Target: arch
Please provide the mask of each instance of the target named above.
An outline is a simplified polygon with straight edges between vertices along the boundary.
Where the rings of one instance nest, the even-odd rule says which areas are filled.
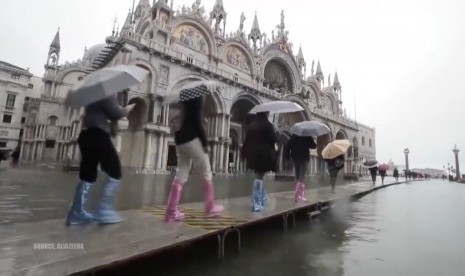
[[[129,99],[128,104],[135,104],[135,106],[131,111],[128,116],[129,123],[128,130],[133,131],[140,131],[147,122],[147,118],[148,106],[146,102],[143,98],[137,97],[136,97]]]
[[[345,130],[343,129],[339,129],[336,134],[335,140],[336,139],[348,139],[348,136]]]
[[[37,122],[38,108],[35,106],[33,106],[28,109],[28,113],[26,123],[29,124],[36,124]]]
[[[47,119],[47,125],[51,126],[55,126],[57,125],[58,117],[54,115],[50,116]]]
[[[303,112],[304,116],[303,120],[310,120],[311,116],[311,112],[308,105],[299,95],[295,94],[288,94],[283,97],[283,100],[288,100],[296,103],[303,107],[305,112]]]
[[[203,75],[195,74],[188,74],[177,77],[178,80],[167,88],[167,91],[175,90],[176,89],[182,85],[190,81],[207,80]],[[226,113],[227,107],[226,109],[226,104],[223,98],[219,93],[215,91],[210,94],[209,95],[215,104],[216,113]]]
[[[278,50],[271,49],[266,51],[265,55],[263,57],[263,61],[259,69],[260,77],[264,78],[265,72],[265,68],[270,61],[277,60],[281,62],[285,66],[289,72],[291,77],[292,88],[291,92],[294,93],[301,91],[301,86],[300,75],[299,70],[292,55],[283,53],[282,51]],[[267,48],[274,48],[279,47],[275,45],[272,45]]]
[[[324,148],[325,148],[327,144],[331,142],[331,131],[330,133],[317,137],[317,149],[316,147],[318,157],[321,158],[322,158],[322,152]]]
[[[267,61],[263,68],[263,73],[264,85],[268,85],[270,89],[280,91],[281,94],[296,93],[294,92],[299,91],[297,87],[296,80],[288,63],[284,60],[278,57],[274,57]]]
[[[221,57],[225,60],[226,63],[246,71],[253,75],[256,71],[256,66],[252,55],[250,51],[240,43],[235,41],[231,41],[224,45],[223,49],[221,53]],[[246,64],[248,68],[243,68]],[[245,65],[244,61],[246,62]]]
[[[132,64],[145,69],[149,71],[151,76],[150,93],[152,93],[152,89],[153,89],[153,93],[155,93],[156,84],[158,80],[159,76],[159,71],[149,62],[143,59],[137,58],[136,58],[134,63],[132,63]]]
[[[136,32],[137,33],[141,35],[144,35],[145,32],[148,27],[149,27],[150,23],[150,18],[151,17],[147,16],[142,19],[142,23],[139,23],[137,27]]]
[[[365,138],[366,137],[362,136],[362,141],[361,142],[362,146],[365,146]]]
[[[177,24],[173,27],[172,36],[178,40],[182,45],[186,45],[191,48],[197,50],[206,54],[217,54],[217,49],[214,40],[214,35],[210,28],[203,23],[188,17],[181,17]],[[206,41],[204,45],[201,37]]]

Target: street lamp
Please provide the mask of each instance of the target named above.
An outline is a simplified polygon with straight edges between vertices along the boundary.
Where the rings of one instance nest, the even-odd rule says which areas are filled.
[[[409,149],[407,148],[404,149],[405,159],[405,164],[406,168],[405,175],[407,181],[407,176],[409,173],[409,164],[408,159]]]
[[[454,147],[452,150],[455,156],[456,172],[456,180],[459,181],[460,179],[459,161],[458,156],[459,150],[455,144]]]

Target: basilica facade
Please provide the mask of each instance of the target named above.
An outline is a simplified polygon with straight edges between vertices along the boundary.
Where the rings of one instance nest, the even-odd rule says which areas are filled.
[[[122,28],[106,38],[106,42],[85,50],[82,59],[60,64],[60,41],[58,32],[51,43],[43,78],[43,86],[40,98],[24,108],[28,113],[22,143],[21,162],[61,162],[66,160],[77,164],[80,158],[77,139],[81,126],[82,110],[73,109],[65,104],[65,99],[70,88],[81,80],[89,73],[100,68],[120,64],[132,64],[147,70],[148,74],[144,82],[118,94],[121,106],[134,103],[135,107],[126,120],[120,122],[121,130],[113,140],[121,158],[122,166],[158,172],[167,172],[176,167],[176,154],[173,135],[168,125],[172,115],[169,105],[163,105],[162,98],[174,88],[188,81],[212,79],[223,83],[223,89],[208,96],[204,107],[205,125],[208,138],[212,168],[215,173],[239,173],[245,171],[245,165],[241,159],[240,152],[246,129],[251,117],[247,114],[255,105],[276,100],[288,100],[303,106],[304,112],[282,114],[269,118],[274,122],[279,138],[279,167],[281,172],[292,170],[289,162],[283,158],[283,147],[290,137],[289,129],[294,123],[304,120],[316,120],[327,124],[332,132],[317,139],[317,148],[311,152],[309,174],[322,174],[325,170],[325,164],[320,154],[325,145],[335,139],[348,139],[353,143],[346,156],[345,172],[360,172],[363,159],[376,158],[375,129],[356,122],[347,117],[343,111],[341,97],[342,90],[337,72],[326,81],[319,61],[308,66],[300,47],[295,55],[285,27],[284,13],[281,13],[280,22],[270,36],[261,32],[256,13],[250,31],[244,29],[245,15],[238,18],[240,25],[236,32],[226,33],[226,13],[221,0],[217,0],[211,11],[207,13],[199,0],[188,6],[176,11],[163,0],[155,0],[152,6],[148,0],[141,0],[134,12],[130,12]]]

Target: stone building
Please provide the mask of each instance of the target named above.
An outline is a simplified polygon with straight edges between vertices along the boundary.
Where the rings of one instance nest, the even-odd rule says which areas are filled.
[[[16,148],[20,143],[20,138],[22,134],[21,128],[23,109],[23,105],[26,95],[30,89],[32,84],[30,83],[33,75],[27,70],[6,62],[0,60],[0,105],[1,109],[0,120],[0,150],[11,150]]]
[[[212,79],[222,82],[226,88],[207,97],[204,111],[212,168],[217,173],[244,171],[245,167],[240,157],[240,150],[245,134],[244,130],[250,120],[249,111],[255,105],[279,99],[290,100],[302,106],[305,112],[278,115],[272,118],[279,132],[280,170],[290,170],[289,162],[282,159],[282,148],[289,138],[289,128],[296,122],[309,119],[321,121],[330,127],[331,133],[318,139],[316,150],[312,151],[311,174],[321,173],[326,169],[320,153],[327,143],[335,139],[349,139],[353,144],[347,155],[346,171],[358,171],[362,158],[375,158],[375,129],[348,119],[343,111],[341,98],[342,88],[336,71],[332,82],[329,75],[326,83],[320,62],[312,61],[307,75],[307,62],[300,47],[295,55],[286,30],[282,12],[279,24],[270,36],[261,32],[256,13],[250,31],[244,29],[245,15],[239,17],[240,27],[234,32],[226,34],[226,13],[221,0],[217,0],[209,14],[198,0],[189,7],[176,11],[163,0],[154,1],[153,6],[146,0],[141,0],[133,13],[129,12],[121,31],[115,31],[106,39],[106,43],[86,49],[82,59],[72,63],[59,64],[60,50],[59,34],[57,33],[50,47],[43,80],[43,88],[36,117],[28,123],[23,144],[22,160],[26,162],[43,161],[56,162],[70,157],[77,163],[79,156],[76,139],[80,129],[81,110],[73,110],[63,103],[69,88],[90,72],[99,68],[119,64],[134,64],[148,71],[148,75],[143,83],[119,94],[121,105],[135,103],[136,107],[128,117],[127,129],[120,131],[114,142],[120,154],[123,166],[164,172],[176,167],[176,155],[173,136],[168,125],[171,115],[170,106],[162,106],[158,96],[167,94],[172,88],[191,80]]]

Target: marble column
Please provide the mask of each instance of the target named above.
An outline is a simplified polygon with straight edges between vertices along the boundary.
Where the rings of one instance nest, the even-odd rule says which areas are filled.
[[[152,134],[150,131],[146,130],[145,136],[145,144],[144,161],[143,168],[147,169],[153,164],[150,164],[150,158],[152,150],[151,151],[152,139]]]
[[[161,170],[162,166],[163,147],[164,142],[164,138],[162,134],[160,132],[158,140],[157,162],[157,169],[160,170]]]
[[[213,153],[212,160],[212,171],[215,172],[217,171],[216,162],[217,164],[217,147],[216,143],[213,144],[212,153]]]
[[[227,143],[225,143],[224,161],[224,170],[227,174],[229,171],[229,144]]]
[[[166,170],[167,165],[168,153],[168,140],[166,136],[165,136],[163,140],[163,148],[162,165],[162,170]]]
[[[220,172],[224,172],[225,167],[224,164],[224,160],[225,160],[224,156],[225,150],[224,148],[225,144],[223,143],[222,142],[219,146],[219,161],[218,159],[219,170]]]

